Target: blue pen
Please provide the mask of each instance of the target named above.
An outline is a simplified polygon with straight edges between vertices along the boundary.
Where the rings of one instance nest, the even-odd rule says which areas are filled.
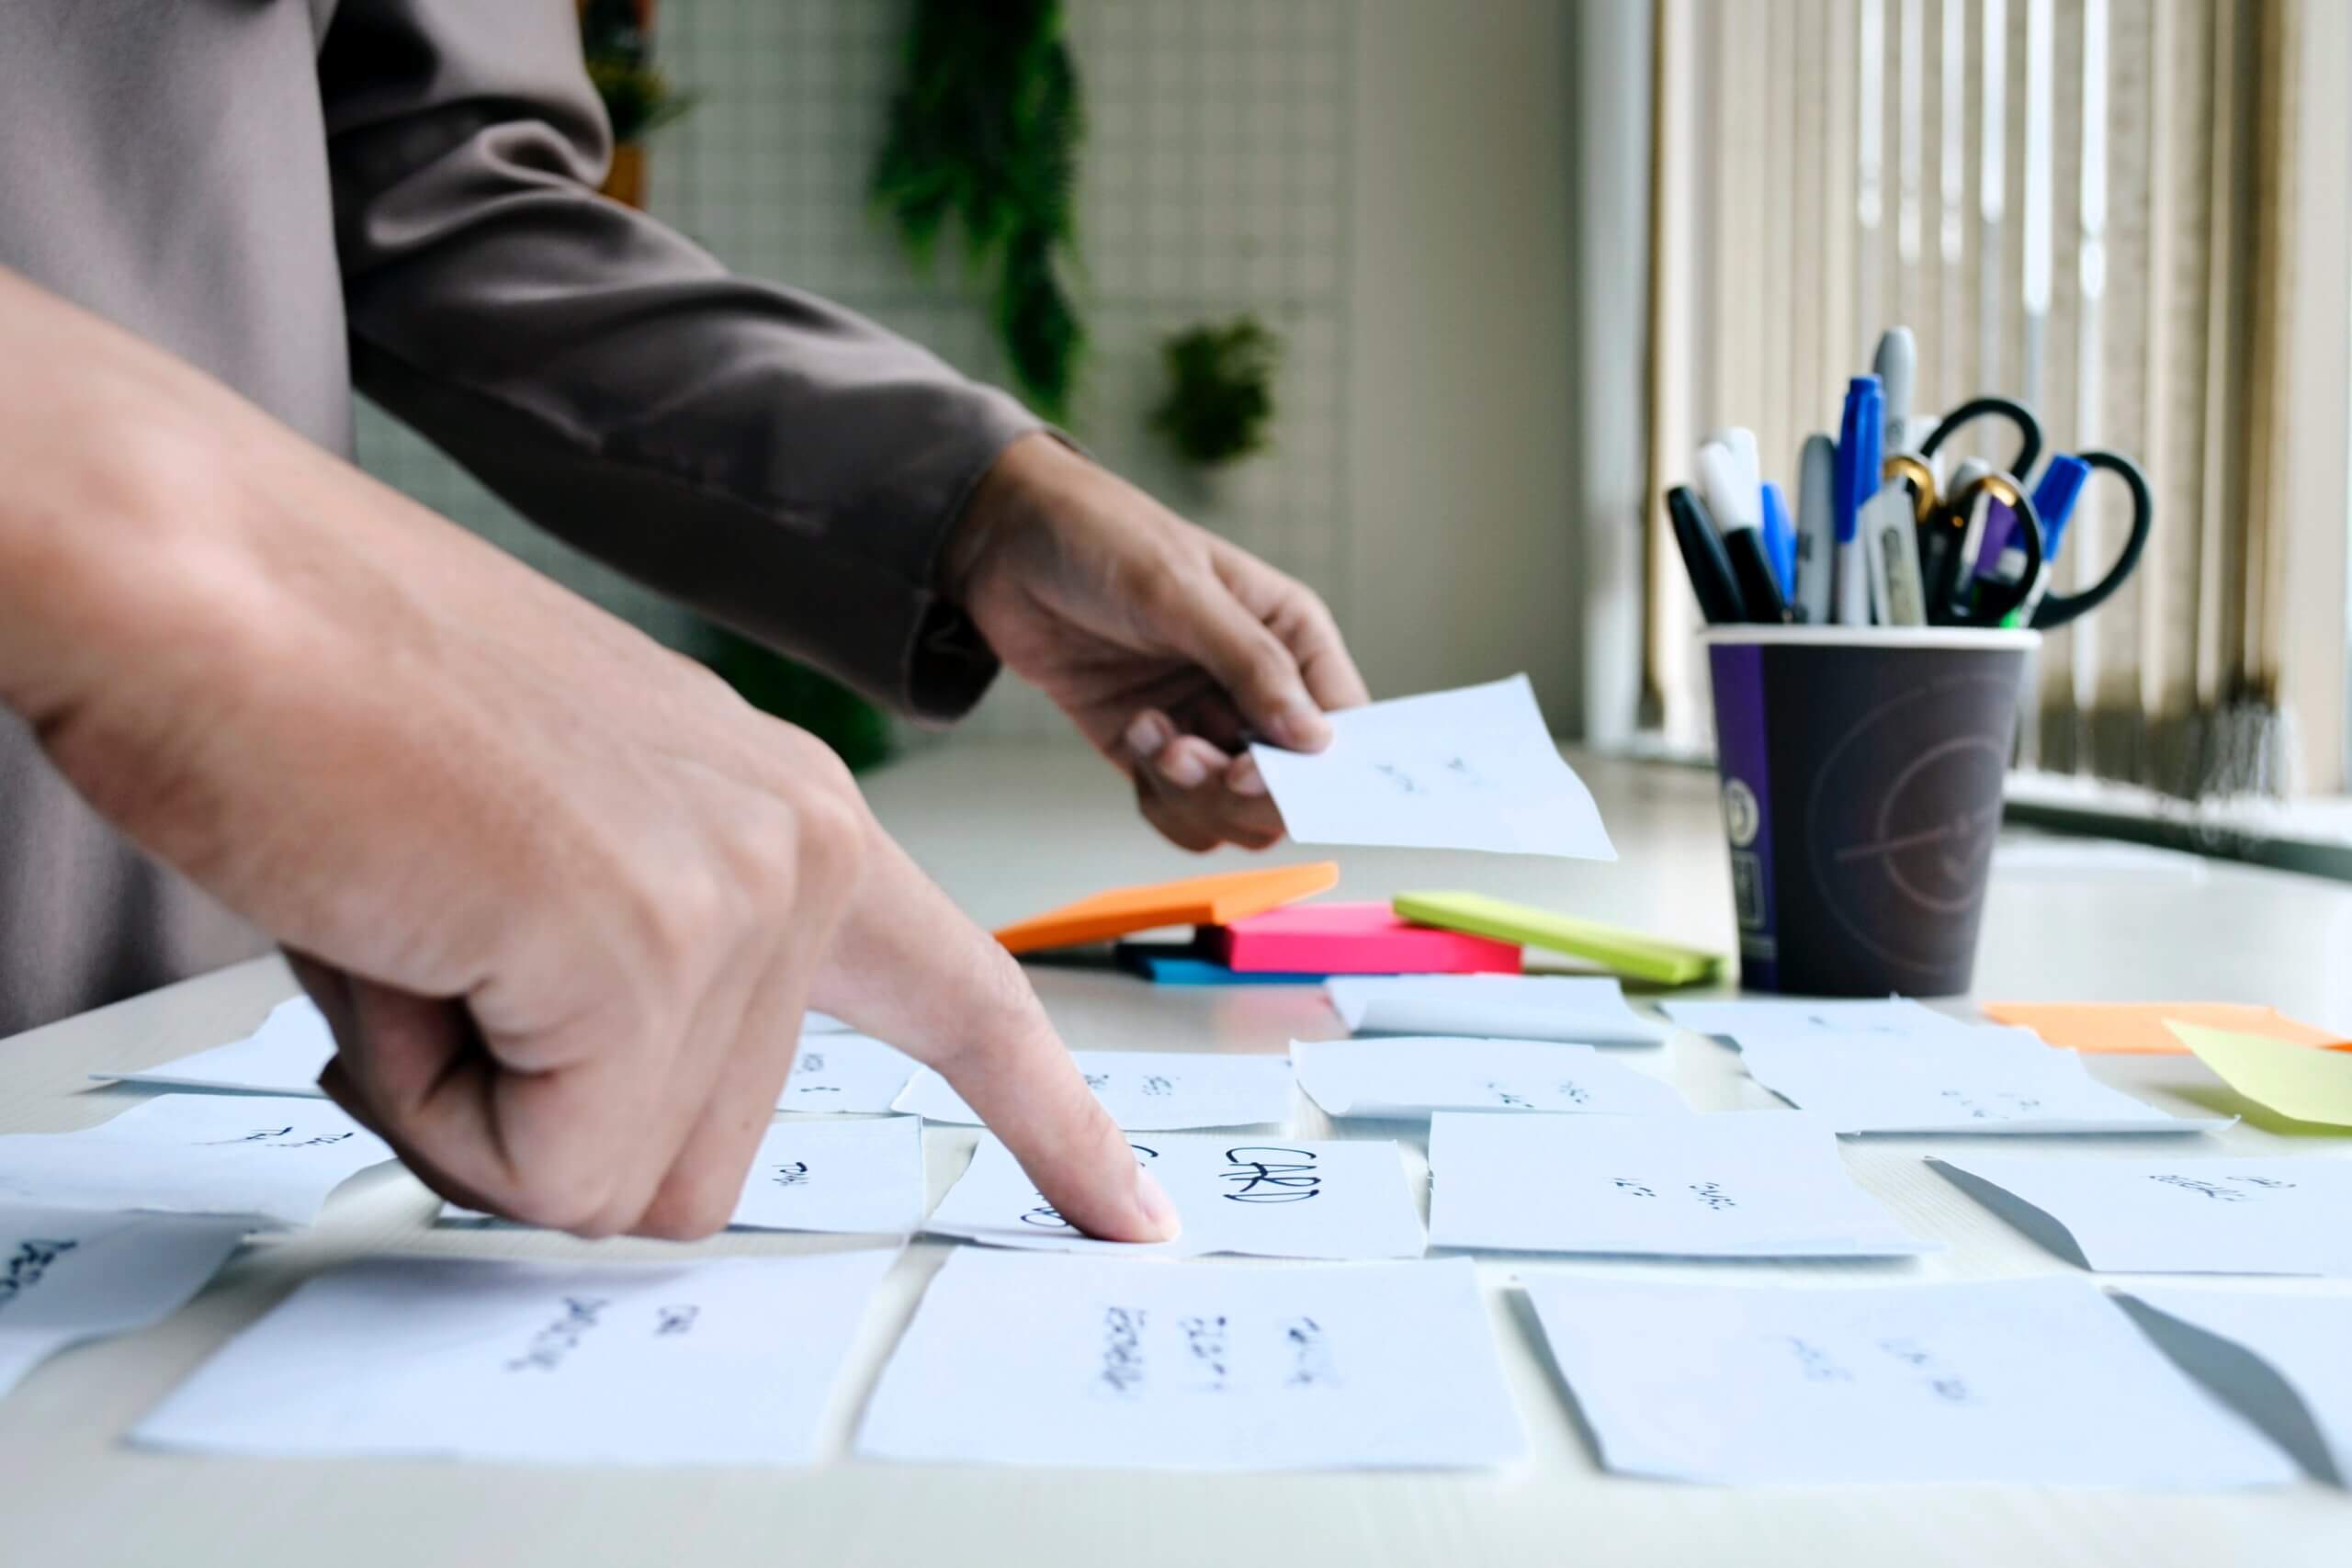
[[[2056,558],[2067,523],[2092,470],[2080,457],[2061,454],[2052,457],[2031,496],[2036,513],[2041,521],[2045,573]]]
[[[1775,482],[1762,484],[1762,530],[1768,558],[1783,600],[1792,605],[1796,601],[1797,537],[1784,493]]]
[[[1852,378],[1848,388],[1841,421],[1835,486],[1837,553],[1836,620],[1843,626],[1867,626],[1871,620],[1868,574],[1859,524],[1861,507],[1878,492],[1883,466],[1883,409],[1882,383],[1874,374]]]

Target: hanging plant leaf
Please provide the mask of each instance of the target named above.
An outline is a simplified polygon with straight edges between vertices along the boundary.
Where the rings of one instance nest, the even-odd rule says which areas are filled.
[[[1226,324],[1203,323],[1170,335],[1162,344],[1162,357],[1170,383],[1166,396],[1150,415],[1150,426],[1168,439],[1187,460],[1207,467],[1227,463],[1263,449],[1269,444],[1273,408],[1272,384],[1282,348],[1279,338],[1254,317],[1242,317]]]

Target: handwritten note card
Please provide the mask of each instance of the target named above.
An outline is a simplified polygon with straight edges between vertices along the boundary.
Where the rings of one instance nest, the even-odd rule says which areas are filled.
[[[2118,1298],[2165,1352],[2293,1455],[2314,1478],[2340,1486],[2352,1486],[2352,1297],[2171,1286],[2141,1286]]]
[[[1071,1055],[1088,1084],[1120,1127],[1130,1132],[1277,1123],[1288,1121],[1292,1104],[1292,1079],[1286,1056],[1140,1052],[1075,1051]],[[894,1103],[897,1110],[941,1122],[978,1123],[980,1119],[944,1078],[929,1068],[922,1070]]]
[[[2117,1158],[1971,1156],[1932,1161],[1967,1193],[2064,1257],[2068,1249],[2050,1235],[2050,1225],[2061,1227],[2090,1269],[2120,1272],[2352,1275],[2352,1160],[2295,1157],[2142,1156]]]
[[[926,1198],[920,1118],[893,1116],[876,1119],[837,1122],[792,1121],[771,1125],[762,1139],[729,1224],[731,1228],[908,1236],[922,1224]],[[484,1223],[492,1217],[449,1202],[439,1215],[444,1222]]]
[[[815,1462],[824,1409],[871,1292],[897,1254],[862,1251],[658,1266],[586,1266],[412,1258],[368,1258],[310,1280],[219,1353],[132,1430],[132,1441],[153,1447],[246,1454],[435,1456],[537,1463],[793,1465]]]
[[[1525,675],[1488,684],[1384,702],[1329,715],[1334,739],[1324,751],[1308,755],[1259,744],[1250,749],[1291,838],[1301,843],[1340,843],[1555,855],[1602,860],[1616,858],[1589,791],[1558,754]]]
[[[1683,1117],[1501,1115],[1440,1111],[1430,1119],[1431,1244],[1438,1247],[1604,1255],[1705,1257],[1893,1257],[1937,1249],[1906,1235],[1848,1175],[1830,1130],[1810,1118],[1790,1111],[1735,1112]]]
[[[169,1315],[201,1289],[242,1242],[246,1227],[241,1221],[197,1217],[164,1217],[29,1208],[0,1208],[0,1396],[47,1357],[74,1343],[143,1328]]]
[[[207,1095],[165,1095],[139,1104],[106,1123],[72,1134],[0,1136],[0,1202],[77,1209],[251,1216],[257,1224],[308,1224],[337,1186],[359,1171],[393,1158],[390,1149],[336,1106],[322,1100]]]
[[[1525,1282],[1552,1351],[1610,1470],[1642,1476],[1725,1483],[1984,1483],[2161,1488],[2277,1484],[2295,1475],[2286,1456],[2177,1370],[2094,1288],[2071,1278],[1835,1289],[1643,1285],[1555,1277]]]
[[[1046,1258],[969,1248],[951,1252],[879,1382],[856,1443],[859,1453],[889,1460],[1223,1470],[1481,1467],[1507,1463],[1521,1455],[1524,1437],[1504,1384],[1472,1263],[1322,1264],[1276,1268],[1103,1257]]]
[[[1294,1071],[1301,1089],[1332,1117],[1416,1118],[1442,1109],[1634,1115],[1689,1115],[1689,1106],[1668,1082],[1607,1058],[1591,1047],[1549,1042],[1441,1037],[1394,1037],[1317,1043],[1292,1042]]]
[[[1894,1044],[1870,1038],[1751,1039],[1743,1043],[1741,1063],[1751,1078],[1847,1134],[2188,1134],[2226,1126],[2226,1118],[2179,1118],[2098,1081],[2076,1055],[2031,1042],[2022,1046],[1982,1043],[1963,1034]],[[2007,1031],[1970,1031],[1987,1038],[2004,1037]]]
[[[1910,998],[1889,998],[1882,999],[1826,1000],[1805,998],[1714,1001],[1667,1000],[1659,1005],[1668,1017],[1683,1028],[1743,1043],[1751,1037],[1859,1036],[1906,1041],[1967,1030],[1970,1026]]]
[[[1624,1001],[1619,981],[1611,977],[1466,975],[1459,976],[1334,976],[1325,983],[1332,1007],[1351,1032],[1420,1035],[1442,1034],[1615,1045],[1646,1045],[1663,1042],[1671,1031],[1634,1013]]]
[[[306,995],[277,1004],[252,1036],[149,1067],[94,1073],[92,1077],[156,1086],[257,1094],[322,1097],[316,1081],[334,1054],[335,1043],[324,1016]]]
[[[983,1135],[968,1168],[929,1220],[930,1232],[1001,1246],[1034,1249],[1190,1256],[1216,1253],[1327,1259],[1418,1258],[1426,1248],[1417,1204],[1396,1144],[1383,1141],[1238,1141],[1230,1136],[1175,1134],[1132,1138],[1136,1160],[1151,1170],[1175,1204],[1184,1224],[1178,1239],[1146,1247],[1097,1240],[1076,1232],[1043,1197],[1001,1142]]]
[[[803,1034],[791,1073],[778,1099],[778,1110],[797,1112],[886,1112],[914,1076],[919,1065],[910,1056],[872,1037],[848,1031]]]

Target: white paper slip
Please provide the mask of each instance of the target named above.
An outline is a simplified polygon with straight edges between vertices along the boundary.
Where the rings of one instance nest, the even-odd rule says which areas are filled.
[[[798,1112],[887,1112],[919,1068],[913,1058],[872,1037],[848,1031],[803,1034],[791,1072],[779,1097],[777,1110]]]
[[[859,1454],[885,1459],[1063,1466],[1236,1470],[1484,1467],[1513,1461],[1524,1450],[1470,1261],[1304,1265],[1279,1268],[1104,1257],[1047,1258],[967,1248],[950,1253],[880,1379],[855,1444]]]
[[[584,1266],[416,1258],[368,1258],[311,1280],[224,1348],[132,1430],[131,1440],[150,1447],[266,1455],[411,1455],[524,1462],[631,1465],[804,1465],[818,1461],[822,1415],[873,1289],[898,1255],[884,1250],[652,1266]]]
[[[908,1115],[847,1122],[793,1121],[771,1125],[763,1135],[729,1223],[730,1228],[907,1236],[922,1225],[926,1199],[921,1120]],[[492,1224],[492,1216],[448,1201],[439,1213],[443,1222]]]
[[[334,1054],[335,1043],[326,1020],[308,996],[298,996],[276,1006],[254,1033],[243,1039],[144,1068],[92,1073],[94,1078],[175,1088],[260,1094],[323,1097],[316,1081]]]
[[[27,1208],[0,1208],[0,1396],[46,1358],[75,1343],[140,1329],[163,1320],[198,1292],[242,1242],[246,1227],[241,1221]]]
[[[1609,1045],[1646,1045],[1663,1042],[1671,1032],[1666,1026],[1635,1014],[1624,1001],[1619,981],[1610,977],[1476,975],[1334,976],[1326,981],[1325,989],[1334,1010],[1351,1032],[1420,1035],[1442,1034]]]
[[[1176,1134],[1131,1139],[1137,1161],[1151,1170],[1182,1217],[1182,1235],[1169,1242],[1141,1246],[1087,1237],[1061,1219],[1000,1140],[983,1135],[968,1168],[929,1219],[930,1232],[1000,1246],[1032,1249],[1193,1256],[1219,1253],[1321,1259],[1419,1258],[1426,1246],[1418,1209],[1397,1147],[1393,1142],[1278,1140],[1272,1143],[1239,1142],[1229,1136]]]
[[[804,1011],[801,1027],[802,1037],[814,1034],[844,1032],[852,1032],[852,1026],[831,1015],[813,1009]]]
[[[1438,1247],[1600,1255],[1695,1257],[1893,1257],[1939,1250],[1903,1233],[1888,1213],[1850,1180],[1829,1129],[1810,1117],[1789,1111],[1729,1112],[1685,1117],[1510,1115],[1439,1111],[1430,1119],[1431,1244]]]
[[[2181,1367],[2290,1452],[2313,1478],[2340,1486],[2352,1485],[2352,1296],[2171,1286],[2140,1286],[2118,1298],[2155,1343]]]
[[[1892,997],[1881,999],[1825,1000],[1813,998],[1662,1001],[1660,1010],[1679,1027],[1744,1042],[1748,1036],[1770,1037],[1859,1035],[1905,1040],[1930,1037],[1970,1029],[1969,1025],[1909,998]]]
[[[2229,1119],[2179,1118],[2097,1080],[2075,1054],[2041,1045],[1986,1050],[1965,1039],[1954,1043],[1925,1040],[1895,1046],[1872,1039],[1755,1039],[1743,1043],[1741,1063],[1749,1076],[1773,1092],[1848,1134],[2190,1134],[2227,1126]]]
[[[2352,1276],[2352,1159],[2312,1157],[2039,1157],[1971,1155],[1930,1161],[1966,1192],[2047,1248],[2099,1271]]]
[[[1524,1281],[1554,1357],[1609,1470],[1640,1476],[1735,1484],[1973,1483],[2193,1488],[2278,1484],[2295,1478],[2288,1457],[2170,1364],[2098,1292],[2078,1279],[2048,1279],[1845,1288],[1673,1286],[1557,1278]]]
[[[1559,755],[1524,674],[1488,684],[1383,702],[1329,714],[1333,739],[1325,750],[1308,755],[1258,743],[1250,750],[1291,838],[1295,841],[1497,852],[1610,860],[1617,858],[1588,788]]]
[[[1435,1036],[1291,1043],[1294,1071],[1300,1088],[1331,1117],[1416,1118],[1442,1109],[1634,1115],[1690,1115],[1691,1109],[1669,1083],[1607,1058],[1593,1047],[1553,1042]]]
[[[1292,1080],[1287,1056],[1196,1053],[1074,1051],[1071,1057],[1119,1127],[1131,1132],[1286,1122],[1292,1108]],[[933,1122],[975,1124],[981,1120],[938,1073],[924,1067],[897,1100],[893,1108]]]
[[[337,1186],[364,1169],[394,1158],[390,1147],[331,1102],[322,1100],[181,1094],[147,1100],[99,1126],[71,1134],[0,1136],[0,1203],[76,1209],[235,1215],[287,1225],[308,1224]]]

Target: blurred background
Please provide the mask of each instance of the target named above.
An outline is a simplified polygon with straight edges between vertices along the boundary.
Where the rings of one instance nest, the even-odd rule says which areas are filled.
[[[734,267],[842,300],[1022,396],[1170,504],[1312,583],[1330,601],[1380,695],[1529,672],[1557,730],[1601,749],[1703,758],[1712,738],[1694,605],[1655,500],[1716,424],[1754,426],[1769,477],[1791,489],[1804,434],[1835,428],[1839,399],[1884,325],[1909,324],[1920,342],[1922,409],[1997,390],[2034,405],[2057,451],[2109,446],[2140,459],[2157,493],[2151,555],[2117,601],[2048,641],[2019,738],[2028,796],[2172,812],[2245,801],[2351,844],[2347,536],[2352,534],[2352,7],[2338,0],[590,0],[582,39],[623,143],[610,191],[673,222]],[[728,673],[760,703],[820,729],[861,764],[899,747],[1067,733],[1040,699],[1007,682],[948,739],[902,733],[826,683],[721,636],[535,532],[391,420],[363,410],[361,459],[373,471]],[[2099,489],[2075,521],[2064,567],[2089,581],[2121,539],[2120,497]],[[985,153],[948,130],[977,114],[1007,130]],[[981,247],[940,210],[970,200],[993,231]]]

